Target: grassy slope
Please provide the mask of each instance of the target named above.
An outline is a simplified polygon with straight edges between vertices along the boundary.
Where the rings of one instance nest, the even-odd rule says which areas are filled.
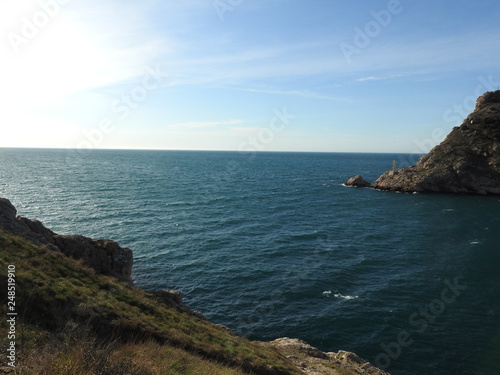
[[[275,350],[237,336],[214,324],[166,305],[153,295],[142,290],[125,285],[110,277],[99,275],[79,262],[31,243],[21,238],[0,231],[0,296],[2,315],[6,313],[7,284],[6,275],[8,263],[16,265],[17,303],[21,321],[17,325],[18,365],[17,374],[102,374],[113,375],[126,373],[132,375],[167,374],[289,374],[300,374],[299,370]],[[6,327],[6,319],[0,319],[3,333]],[[0,338],[3,348],[7,336],[2,334]],[[6,362],[2,351],[1,366]]]

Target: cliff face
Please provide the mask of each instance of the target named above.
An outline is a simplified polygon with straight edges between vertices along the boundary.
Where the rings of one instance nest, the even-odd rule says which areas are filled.
[[[95,240],[81,236],[67,236],[59,235],[46,228],[40,221],[32,220],[21,217],[17,217],[17,209],[6,199],[0,197],[0,229],[3,229],[10,233],[18,235],[28,239],[38,245],[42,245],[54,251],[58,251],[70,257],[83,260],[84,264],[92,268],[97,272],[101,274],[115,277],[120,280],[125,282],[132,283],[131,272],[132,274],[133,257],[131,249],[121,247],[115,242],[108,240]]]
[[[413,166],[385,173],[377,179],[374,185],[376,189],[411,192],[462,193],[467,194],[500,195],[500,91],[488,92],[478,98],[475,110],[466,118],[461,126],[454,128],[444,141],[424,156]]]

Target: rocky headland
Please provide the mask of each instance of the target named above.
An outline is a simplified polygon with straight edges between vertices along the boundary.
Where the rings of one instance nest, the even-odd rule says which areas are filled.
[[[416,165],[386,172],[377,179],[374,184],[369,186],[382,190],[424,193],[446,193],[492,195],[500,195],[500,90],[498,91],[488,92],[478,98],[475,109],[464,121],[462,125],[454,128],[442,143],[433,148],[430,152],[419,159]],[[358,186],[355,181],[349,181],[346,185]]]
[[[477,99],[476,108],[464,121],[462,125],[454,128],[444,141],[419,160],[416,165],[393,171],[386,172],[376,180],[374,187],[378,189],[395,191],[428,193],[452,193],[494,195],[500,195],[500,90],[486,93]]]
[[[17,211],[10,201],[0,198],[0,268],[12,272],[8,277],[0,276],[0,296],[2,313],[7,317],[7,309],[13,308],[17,314],[13,324],[4,319],[0,322],[0,328],[9,333],[10,341],[4,343],[7,334],[0,339],[8,350],[1,354],[0,374],[79,375],[83,374],[116,375],[190,374],[223,375],[261,374],[266,375],[388,375],[351,352],[324,353],[299,340],[286,338],[266,343],[254,342],[234,334],[227,328],[213,323],[183,304],[181,292],[170,290],[148,292],[134,286],[131,275],[133,258],[132,251],[109,240],[94,240],[86,237],[58,235],[45,227],[41,222],[17,216]],[[7,293],[8,286],[15,284],[15,297]]]

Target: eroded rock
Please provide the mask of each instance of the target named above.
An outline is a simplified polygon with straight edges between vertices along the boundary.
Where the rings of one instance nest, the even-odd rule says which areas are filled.
[[[374,187],[379,189],[396,191],[428,193],[448,193],[494,195],[500,195],[500,90],[486,93],[477,99],[476,108],[464,121],[462,125],[453,129],[446,139],[418,161],[416,165],[393,171],[386,172],[376,180]]]
[[[92,268],[98,273],[115,277],[120,280],[125,282],[132,283],[131,273],[132,274],[133,257],[132,250],[120,247],[116,242],[108,240],[95,240],[82,236],[68,236],[58,235],[44,226],[40,221],[27,219],[22,217],[17,217],[17,211],[10,201],[4,198],[0,198],[0,228],[8,232],[25,238],[33,242],[38,245],[43,245],[54,251],[59,251],[70,257],[83,260],[84,264]]]
[[[388,373],[372,365],[372,364],[351,352],[343,351],[325,353],[301,340],[289,338],[280,338],[264,344],[275,348],[283,355],[293,362],[307,375],[336,375],[340,374],[351,375],[389,375]]]
[[[360,175],[356,175],[345,182],[346,187],[347,186],[362,187],[371,187],[372,185],[371,183],[363,179],[364,178]]]

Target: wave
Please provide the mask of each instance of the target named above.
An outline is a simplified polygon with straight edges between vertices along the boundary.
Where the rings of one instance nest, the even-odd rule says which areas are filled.
[[[359,298],[359,296],[343,295],[340,293],[336,293],[332,295],[334,296],[336,298],[340,298],[346,300],[353,300]],[[327,297],[329,297],[333,294],[331,290],[328,290],[321,293]]]
[[[357,296],[343,295],[339,293],[335,293],[334,296],[334,297],[343,299],[347,300],[351,300],[359,298],[359,296]]]

